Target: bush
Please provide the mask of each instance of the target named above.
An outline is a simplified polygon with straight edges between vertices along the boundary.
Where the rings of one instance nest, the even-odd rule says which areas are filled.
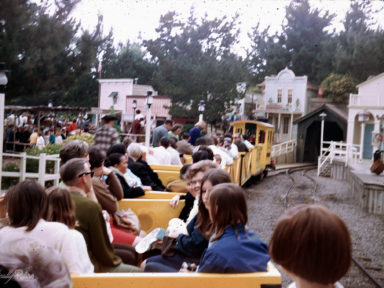
[[[87,133],[87,134],[74,135],[69,137],[63,141],[63,143],[70,142],[68,141],[75,140],[82,140],[88,143],[89,146],[92,146],[94,140],[94,136],[90,134]]]
[[[333,99],[336,102],[348,102],[350,93],[356,93],[356,88],[357,82],[349,75],[343,75],[339,74],[331,73],[328,77],[324,79],[320,86],[323,88],[324,97]]]
[[[2,181],[1,188],[2,189],[6,190],[12,186],[16,185],[19,181],[19,178],[15,177],[2,177]],[[14,163],[12,162],[7,164],[3,167],[3,171],[13,172],[17,172],[21,169],[19,169],[19,165],[16,163]]]

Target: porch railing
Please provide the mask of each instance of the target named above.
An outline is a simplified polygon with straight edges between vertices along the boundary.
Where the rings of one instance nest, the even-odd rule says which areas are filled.
[[[292,152],[296,149],[297,143],[296,139],[292,140],[290,140],[279,144],[273,145],[272,148],[271,156],[274,157],[275,157],[286,154],[290,152]]]

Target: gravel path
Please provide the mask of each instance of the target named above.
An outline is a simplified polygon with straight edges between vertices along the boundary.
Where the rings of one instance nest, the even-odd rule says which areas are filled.
[[[317,197],[318,203],[324,205],[337,214],[341,216],[346,223],[351,233],[353,246],[353,256],[384,286],[384,216],[374,215],[366,213],[355,204],[355,201],[350,192],[350,188],[348,183],[331,179],[316,176],[316,170],[311,170],[306,173],[313,178],[318,184]],[[268,243],[273,231],[274,226],[279,216],[284,212],[283,201],[283,196],[287,191],[291,185],[292,181],[285,175],[269,176],[262,182],[252,186],[247,189],[248,198],[249,222],[250,228],[256,232],[262,240]],[[344,278],[340,281],[345,288],[363,287],[372,288],[377,287],[352,263],[350,270]],[[308,195],[311,193],[309,189],[310,183],[300,176],[301,172],[294,172],[293,177],[298,181],[302,181],[302,185],[293,191],[288,202],[288,207],[300,203],[313,203],[313,199]],[[291,281],[287,275],[282,273],[283,283],[283,287],[286,287]]]

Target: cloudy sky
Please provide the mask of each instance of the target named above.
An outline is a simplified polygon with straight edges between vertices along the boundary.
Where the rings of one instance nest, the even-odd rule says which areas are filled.
[[[242,34],[240,38],[240,47],[246,47],[250,44],[246,34],[260,21],[262,27],[271,26],[271,31],[274,32],[280,29],[285,13],[285,8],[290,2],[286,0],[83,0],[77,7],[73,15],[81,21],[83,27],[87,29],[93,29],[97,22],[97,14],[103,14],[104,34],[107,34],[112,27],[116,42],[126,42],[126,40],[135,41],[141,35],[142,39],[148,39],[156,37],[155,29],[158,25],[160,16],[169,11],[175,10],[185,18],[188,16],[190,8],[193,6],[198,16],[203,16],[206,12],[210,18],[233,15],[237,12],[240,16]],[[311,6],[329,10],[337,15],[333,26],[338,30],[342,29],[341,21],[349,7],[349,0],[310,0]],[[375,17],[380,26],[384,28],[384,11]],[[374,1],[374,7],[384,6],[383,1]]]

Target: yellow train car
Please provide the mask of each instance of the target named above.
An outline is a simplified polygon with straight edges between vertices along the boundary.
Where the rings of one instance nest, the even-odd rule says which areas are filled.
[[[199,273],[108,273],[86,274],[72,274],[73,288],[91,288],[95,287],[104,288],[114,287],[118,288],[135,287],[150,287],[155,286],[161,288],[178,287],[193,288],[197,287],[230,288],[234,287],[243,288],[250,287],[261,288],[265,287],[281,288],[281,274],[270,261],[266,272],[231,274]],[[171,208],[169,204],[169,199],[125,199],[119,201],[119,209],[124,209],[131,208],[138,216],[143,230],[149,232],[158,227],[166,228],[170,219],[178,216],[184,204],[184,200],[180,201],[179,205],[175,208]]]
[[[246,120],[241,121],[237,121],[231,122],[232,133],[233,137],[237,133],[248,136],[249,140],[254,146],[252,150],[246,153],[239,153],[239,157],[236,159],[238,163],[234,163],[238,171],[235,173],[236,177],[236,181],[233,181],[243,186],[252,176],[258,176],[260,179],[267,175],[269,168],[274,168],[274,164],[271,158],[272,144],[274,130],[274,126],[268,123],[258,121]]]

